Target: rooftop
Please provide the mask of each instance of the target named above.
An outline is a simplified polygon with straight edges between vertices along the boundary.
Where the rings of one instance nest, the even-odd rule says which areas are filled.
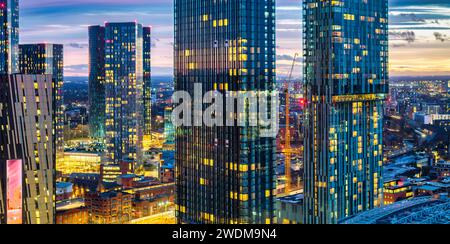
[[[71,179],[77,178],[81,178],[86,179],[86,178],[91,179],[95,179],[97,180],[100,176],[99,174],[95,173],[72,173],[70,176]]]
[[[422,185],[424,186],[420,186],[417,188],[423,190],[428,191],[436,191],[440,189],[441,189],[441,187],[429,185]]]
[[[134,174],[123,174],[125,175],[120,175],[119,178],[126,179],[135,178],[138,176]]]
[[[69,182],[57,182],[56,184],[56,188],[67,188],[72,186],[73,184]]]
[[[393,190],[405,188],[409,188],[413,185],[409,184],[400,184],[402,185],[397,185],[385,187],[388,189]]]
[[[119,193],[123,195],[130,195],[129,193],[125,192],[110,191],[108,192],[104,192],[99,194],[99,197],[104,199],[108,199],[117,197],[119,194]]]
[[[342,224],[450,224],[450,198],[446,195],[442,195],[438,198],[434,197],[420,197],[395,203],[390,205],[367,211],[347,219],[341,221]]]
[[[440,166],[449,165],[450,167],[450,161],[447,161],[441,160],[436,163],[436,164]]]
[[[276,199],[279,201],[287,203],[296,204],[301,204],[303,202],[304,198],[304,194],[294,194],[296,195],[291,195],[278,198]]]
[[[82,199],[70,199],[72,200],[68,200],[59,202],[56,203],[56,211],[63,211],[75,209],[80,208],[85,206],[84,200]]]

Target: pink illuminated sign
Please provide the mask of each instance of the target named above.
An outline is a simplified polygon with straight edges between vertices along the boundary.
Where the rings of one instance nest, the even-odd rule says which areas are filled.
[[[7,163],[7,224],[22,224],[23,217],[22,214],[22,179],[23,175],[22,168],[22,160],[8,160]]]

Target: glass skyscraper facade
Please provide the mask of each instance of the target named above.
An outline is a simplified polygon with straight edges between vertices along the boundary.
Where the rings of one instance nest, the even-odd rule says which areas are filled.
[[[64,74],[63,72],[64,68],[63,45],[55,44],[27,44],[19,46],[19,69],[21,74],[47,74],[52,75],[53,81],[53,106],[55,125],[55,138],[54,136],[56,148],[57,158],[62,157],[64,150],[64,122],[63,99],[63,92],[62,92],[64,80]]]
[[[143,72],[143,30],[142,25],[132,22],[128,23],[106,23],[105,28],[105,71],[106,77],[105,81],[106,131],[106,148],[107,148],[105,164],[117,164],[125,161],[141,159],[142,151],[144,120],[143,121],[144,108],[143,97],[144,93]]]
[[[261,138],[258,128],[249,126],[203,127],[180,126],[176,128],[176,212],[179,223],[274,223],[274,193],[276,181],[275,170],[275,138]],[[275,0],[238,0],[220,1],[198,0],[175,0],[175,91],[186,91],[194,98],[194,83],[202,84],[203,94],[208,91],[217,90],[223,93],[227,91],[273,91],[275,80]]]
[[[105,138],[105,27],[99,26],[90,26],[89,29],[89,109],[89,127],[90,137],[103,142]]]
[[[141,163],[144,131],[151,123],[150,119],[147,124],[145,119],[151,114],[151,29],[135,22],[125,22],[123,23],[107,23],[103,26],[89,26],[89,69],[90,119],[90,137],[106,142],[106,151],[102,168],[104,181],[116,181],[120,162],[132,162]]]
[[[383,153],[383,104],[388,92],[388,0],[355,0],[335,1],[305,0],[303,4],[304,26],[304,56],[305,60],[304,75],[306,90],[307,105],[305,115],[305,136],[304,205],[305,223],[335,223],[344,218],[381,205],[383,198],[383,180],[382,175]]]
[[[0,29],[0,74],[7,74],[18,73],[19,44],[19,0],[0,0],[0,20],[1,24]]]
[[[151,100],[152,96],[151,73],[151,49],[152,45],[151,36],[151,27],[143,27],[143,58],[144,78],[143,76],[144,82],[144,95],[143,93],[144,99],[144,136],[151,136],[151,127],[152,111],[151,107],[152,105]]]

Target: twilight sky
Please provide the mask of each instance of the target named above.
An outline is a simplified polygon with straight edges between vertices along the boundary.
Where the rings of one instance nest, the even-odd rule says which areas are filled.
[[[20,33],[21,43],[35,43],[40,42],[59,43],[65,45],[65,75],[70,76],[87,76],[88,48],[87,26],[101,24],[107,21],[111,22],[136,20],[144,25],[153,27],[153,75],[172,75],[173,13],[173,0],[21,0],[20,19]],[[389,0],[391,6],[390,11],[391,55],[391,75],[397,76],[404,75],[450,75],[450,0]],[[277,36],[278,74],[285,75],[295,52],[301,53],[301,0],[277,0]],[[301,74],[301,64],[298,64],[295,72],[297,76]]]

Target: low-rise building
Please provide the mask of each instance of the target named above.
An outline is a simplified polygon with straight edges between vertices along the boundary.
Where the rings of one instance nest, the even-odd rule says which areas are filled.
[[[73,194],[73,184],[69,182],[57,182],[56,185],[56,201],[61,201],[71,199]]]
[[[437,186],[426,184],[428,185],[425,185],[417,187],[416,191],[416,195],[419,196],[431,196],[440,193],[444,192],[445,189],[439,186]]]
[[[59,202],[56,205],[56,224],[89,224],[89,217],[88,210],[85,206],[83,199],[71,199],[71,200]]]
[[[411,184],[403,184],[401,185],[385,186],[384,189],[384,205],[389,205],[402,200],[414,198],[414,192]]]
[[[97,152],[64,152],[63,160],[60,160],[56,166],[57,171],[61,172],[64,175],[69,175],[73,173],[94,173],[99,174],[100,172],[101,153]]]
[[[450,161],[446,161],[442,160],[440,161],[438,161],[434,166],[435,171],[437,172],[440,177],[450,177]]]
[[[133,205],[134,214],[133,217],[136,218],[140,218],[169,211],[174,208],[175,185],[173,182],[168,184],[163,184],[145,187],[130,189],[126,191],[129,193],[134,194]]]
[[[132,203],[133,195],[123,192],[112,191],[103,193],[95,192],[90,192],[86,194],[85,204],[89,212],[89,223],[94,224],[125,224],[129,222],[132,218]]]
[[[276,216],[279,224],[302,224],[304,215],[303,210],[304,194],[296,194],[292,195],[278,198],[276,201]]]
[[[92,191],[96,191],[98,187],[99,183],[100,175],[98,174],[76,173],[72,173],[69,178],[69,182],[73,183],[73,196],[77,198],[79,198],[77,197],[83,198],[87,192]]]

